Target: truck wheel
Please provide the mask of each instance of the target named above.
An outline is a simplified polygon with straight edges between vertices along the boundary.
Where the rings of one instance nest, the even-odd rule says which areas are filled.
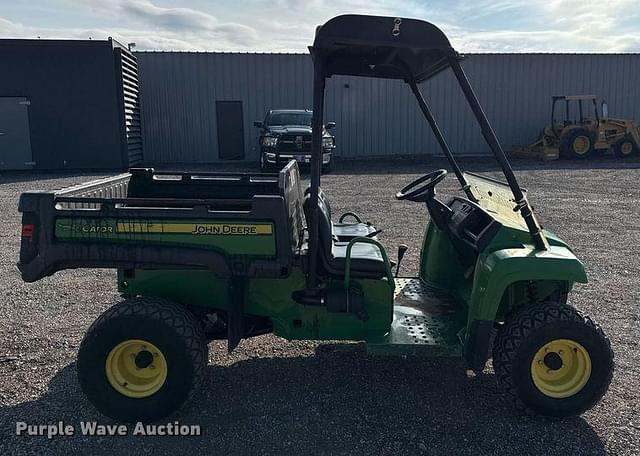
[[[77,362],[77,369],[80,386],[91,403],[104,415],[122,422],[154,421],[170,415],[185,403],[201,379],[208,361],[208,349],[201,326],[190,312],[181,306],[160,299],[144,297],[129,299],[108,309],[92,324],[80,345]]]
[[[637,148],[635,142],[631,138],[625,137],[613,145],[613,149],[615,154],[618,158],[627,158],[637,154]]]
[[[614,367],[611,345],[601,328],[588,317],[569,305],[550,302],[522,309],[509,318],[497,334],[493,350],[493,364],[499,386],[512,398],[517,408],[528,413],[559,417],[578,415],[595,405],[605,393],[611,381]]]
[[[260,155],[260,161],[259,163],[260,171],[265,173],[270,171],[269,169],[269,165],[267,164],[266,159],[264,153],[261,152]]]
[[[333,157],[327,164],[322,166],[322,173],[327,174],[331,173],[333,169]]]
[[[560,150],[560,155],[564,158],[572,158],[585,159],[590,157],[594,151],[594,140],[593,135],[589,130],[582,128],[568,131],[561,139],[559,148]]]

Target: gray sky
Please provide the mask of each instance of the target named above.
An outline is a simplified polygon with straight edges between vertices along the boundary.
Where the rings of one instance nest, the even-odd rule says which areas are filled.
[[[76,0],[0,0],[0,38],[84,38],[103,39],[110,35],[125,43],[136,42],[137,49],[156,50],[189,50],[283,52],[306,52],[306,46],[311,44],[315,27],[338,14],[361,13],[419,18],[433,22],[449,35],[455,48],[463,52],[640,52],[640,10],[638,0],[547,0],[477,1],[357,0],[336,1],[314,0]]]

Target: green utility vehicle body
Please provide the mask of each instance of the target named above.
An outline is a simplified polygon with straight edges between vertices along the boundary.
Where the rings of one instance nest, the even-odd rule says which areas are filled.
[[[297,165],[293,161],[278,174],[166,173],[143,169],[56,192],[28,192],[22,195],[19,209],[24,213],[23,246],[20,267],[27,282],[69,267],[118,267],[118,287],[123,296],[153,296],[179,303],[202,313],[226,312],[266,318],[255,334],[272,330],[274,334],[290,340],[364,340],[372,353],[465,356],[477,367],[485,364],[491,330],[510,310],[533,298],[529,294],[533,286],[538,302],[553,294],[568,292],[575,282],[587,282],[583,266],[563,241],[545,231],[550,248],[541,252],[532,245],[527,227],[513,210],[504,184],[467,173],[479,203],[472,206],[479,219],[461,231],[461,237],[452,237],[427,220],[425,211],[425,231],[419,273],[417,278],[393,278],[389,260],[382,278],[328,276],[323,285],[328,290],[359,289],[363,298],[366,321],[351,312],[332,312],[325,306],[307,305],[294,299],[295,292],[305,287],[305,252],[302,189]],[[363,242],[372,242],[387,255],[381,243],[366,237]],[[469,200],[453,199],[451,204],[471,205]],[[237,198],[210,198],[225,192]],[[425,308],[425,294],[433,303]],[[478,240],[487,243],[478,250]]]
[[[26,192],[18,203],[23,219],[19,269],[25,281],[32,282],[66,268],[115,268],[122,301],[105,312],[88,331],[78,351],[78,375],[83,390],[91,402],[104,414],[122,420],[156,420],[176,410],[188,397],[207,364],[207,342],[226,338],[230,352],[245,338],[271,333],[289,340],[364,341],[372,354],[462,357],[469,368],[482,371],[491,352],[498,382],[519,408],[556,416],[580,413],[594,405],[607,390],[613,371],[613,354],[608,339],[593,321],[568,305],[566,297],[575,284],[588,281],[583,266],[566,243],[540,225],[459,62],[463,59],[435,25],[412,19],[348,15],[336,17],[317,29],[311,52],[314,65],[310,186],[304,190],[295,160],[276,173],[162,172],[144,168],[56,192]],[[436,194],[436,187],[448,174],[443,168],[418,178],[395,194],[396,199],[420,203],[424,234],[417,277],[398,276],[406,246],[399,247],[396,264],[392,263],[378,235],[382,232],[350,211],[335,219],[331,213],[331,197],[320,187],[325,82],[335,74],[406,81],[460,185],[461,194],[442,201]],[[505,182],[461,170],[418,85],[447,69],[452,71],[504,176]]]

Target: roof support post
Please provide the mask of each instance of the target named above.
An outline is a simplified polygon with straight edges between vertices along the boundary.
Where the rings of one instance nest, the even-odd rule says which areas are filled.
[[[422,93],[415,80],[411,79],[408,83],[414,95],[425,118],[429,124],[439,144],[442,151],[446,157],[463,189],[469,198],[475,200],[475,198],[470,190],[469,186],[448,145],[445,138],[436,121]]]
[[[555,136],[557,137],[559,136],[556,127],[555,116],[555,112],[556,106],[558,99],[555,95],[552,98],[551,119],[551,123],[550,121],[551,128]]]
[[[542,229],[518,183],[514,173],[496,136],[463,69],[457,59],[450,59],[450,63],[453,71],[466,98],[481,128],[482,134],[503,171],[509,186],[513,194],[516,207],[513,209],[520,211],[530,233],[535,247],[539,250],[547,250],[549,246],[548,242],[542,231]]]
[[[579,111],[580,123],[584,123],[584,119],[583,110],[582,99],[578,100],[579,107]]]
[[[593,98],[592,102],[593,102],[595,118],[599,126],[600,120],[597,102],[595,98]]]
[[[312,128],[312,140],[311,169],[310,173],[311,182],[309,208],[310,218],[307,222],[309,233],[309,273],[307,277],[306,286],[308,290],[314,289],[317,284],[317,267],[319,252],[318,199],[322,162],[322,138],[325,80],[325,61],[323,56],[319,55],[314,55],[313,107]]]

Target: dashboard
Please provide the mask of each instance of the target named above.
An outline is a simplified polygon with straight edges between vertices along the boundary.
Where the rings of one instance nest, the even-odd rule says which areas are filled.
[[[468,200],[456,197],[450,202],[449,206],[451,214],[447,223],[448,230],[453,237],[471,247],[477,252],[481,252],[491,241],[503,225],[482,208]]]

